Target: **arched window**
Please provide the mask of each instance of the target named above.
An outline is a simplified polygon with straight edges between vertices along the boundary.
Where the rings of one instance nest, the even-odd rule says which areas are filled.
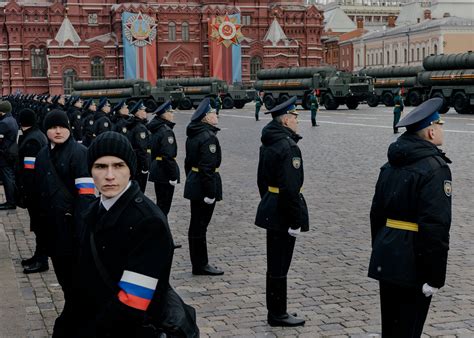
[[[168,25],[168,40],[171,41],[176,41],[176,24],[174,22],[170,22]]]
[[[405,47],[404,52],[404,63],[407,63],[407,59],[408,53],[407,55],[407,50]]]
[[[389,65],[390,63],[390,54],[388,50],[387,53],[387,60],[386,64]]]
[[[424,59],[426,55],[425,48],[424,46],[422,49],[422,58]]]
[[[262,65],[262,59],[258,56],[253,56],[250,62],[250,80],[256,80],[257,78],[257,72],[261,69]]]
[[[438,48],[436,44],[434,46],[434,55],[437,55],[438,53]]]
[[[376,63],[378,66],[379,62],[378,53],[376,53]]]
[[[394,63],[397,64],[398,62],[398,52],[396,49],[394,52]]]
[[[417,48],[417,61],[421,60],[420,59],[420,50],[421,49]]]
[[[360,66],[361,66],[360,63],[360,54],[357,54],[357,65]]]
[[[68,95],[72,93],[73,89],[73,85],[74,83],[77,79],[77,74],[75,70],[73,69],[66,69],[63,73],[63,82],[64,94]]]
[[[91,63],[91,72],[92,80],[100,80],[105,78],[104,65],[104,59],[100,57],[97,56],[92,58]]]
[[[182,41],[189,41],[189,24],[187,22],[183,22],[182,25]]]
[[[46,77],[47,75],[47,70],[46,49],[43,47],[37,48],[32,46],[31,51],[31,66],[32,76],[35,77]]]

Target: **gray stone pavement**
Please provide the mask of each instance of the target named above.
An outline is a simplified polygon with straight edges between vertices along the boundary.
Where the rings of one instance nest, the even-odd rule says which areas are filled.
[[[311,128],[309,112],[300,112],[300,133],[303,137],[299,144],[302,150],[305,170],[304,194],[310,210],[310,231],[298,237],[288,281],[289,309],[308,319],[304,328],[271,328],[266,324],[265,289],[266,256],[265,249],[265,232],[253,225],[259,199],[256,181],[260,130],[270,120],[264,115],[259,123],[253,120],[253,105],[248,105],[242,110],[221,111],[219,137],[223,151],[223,162],[220,171],[223,179],[224,200],[217,205],[208,232],[210,262],[224,269],[226,274],[221,277],[192,277],[187,241],[187,229],[190,217],[188,201],[183,198],[184,178],[177,188],[168,221],[177,242],[184,247],[175,251],[171,282],[185,300],[196,308],[202,337],[322,337],[326,336],[357,337],[377,336],[380,332],[378,284],[366,277],[370,246],[369,211],[379,167],[385,162],[387,147],[395,138],[391,129],[391,108],[362,106],[357,110],[321,111],[317,117],[321,127]],[[446,144],[443,148],[453,161],[453,216],[447,285],[434,297],[425,327],[425,336],[439,337],[474,337],[474,237],[473,220],[474,116],[462,116],[451,111],[445,116]],[[35,238],[29,233],[28,216],[24,210],[18,210],[0,213],[0,234],[5,229],[15,273],[0,263],[0,274],[8,274],[11,292],[19,292],[21,297],[16,314],[17,320],[11,321],[1,315],[17,297],[5,298],[0,294],[0,328],[22,322],[30,337],[50,336],[54,320],[63,305],[62,294],[52,271],[40,274],[23,275],[19,260],[31,256]],[[176,134],[179,147],[178,162],[182,165],[184,158],[185,131],[191,112],[178,112],[176,116]],[[153,187],[149,184],[147,194],[154,200]]]

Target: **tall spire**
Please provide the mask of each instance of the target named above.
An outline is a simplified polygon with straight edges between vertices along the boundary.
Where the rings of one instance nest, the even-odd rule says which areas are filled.
[[[67,16],[65,16],[60,28],[57,33],[55,39],[59,44],[59,46],[64,46],[64,45],[68,40],[70,41],[76,46],[80,43],[81,39],[72,24]]]
[[[282,40],[287,41],[288,39],[278,21],[275,17],[266,34],[263,40],[272,42],[272,45],[275,46],[278,42]]]

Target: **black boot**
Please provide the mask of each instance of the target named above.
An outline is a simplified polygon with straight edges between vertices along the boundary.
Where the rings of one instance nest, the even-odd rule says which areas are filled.
[[[195,275],[223,275],[224,272],[220,270],[209,265],[208,263],[207,242],[205,237],[193,238],[189,237],[189,241],[190,255],[192,266],[192,273]]]
[[[21,264],[23,267],[31,265],[37,261],[38,259],[38,255],[37,257],[36,252],[31,258],[25,259],[21,261]]]
[[[305,324],[305,320],[296,317],[296,314],[287,314],[287,280],[286,276],[282,277],[274,277],[267,275],[266,292],[266,297],[268,313],[267,321],[270,326],[278,326],[287,327],[302,326]]]
[[[25,267],[23,271],[26,274],[42,272],[49,270],[49,266],[48,262],[46,262],[38,260],[32,264]]]
[[[0,210],[12,210],[16,209],[16,206],[14,204],[7,202],[6,203],[0,204]]]

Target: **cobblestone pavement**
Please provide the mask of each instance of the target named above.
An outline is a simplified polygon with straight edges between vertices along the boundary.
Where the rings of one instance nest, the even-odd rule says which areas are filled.
[[[377,336],[380,331],[378,284],[366,277],[370,247],[369,208],[379,168],[386,160],[387,147],[395,138],[391,129],[392,109],[383,107],[369,108],[364,105],[357,110],[322,111],[317,115],[320,126],[312,129],[308,112],[300,112],[300,133],[303,137],[299,144],[302,150],[305,172],[304,194],[309,206],[311,231],[298,237],[288,282],[289,309],[308,319],[303,328],[271,328],[266,324],[265,291],[266,256],[264,231],[253,224],[259,199],[256,178],[260,130],[270,120],[265,116],[257,123],[253,118],[253,105],[248,105],[242,110],[221,110],[219,136],[223,152],[222,173],[225,199],[217,205],[208,232],[210,262],[224,269],[226,274],[221,277],[192,277],[187,241],[187,229],[190,217],[189,202],[182,197],[184,184],[178,185],[169,219],[176,242],[184,246],[176,250],[172,274],[172,283],[186,301],[196,307],[202,336],[219,337],[229,336],[290,337],[345,336],[360,337]],[[474,337],[474,232],[473,225],[474,116],[457,114],[451,110],[445,117],[446,143],[444,149],[453,161],[453,216],[447,284],[434,298],[424,331],[426,336]],[[29,337],[50,336],[54,320],[63,305],[62,293],[52,271],[40,274],[24,275],[20,263],[21,258],[29,257],[34,249],[34,240],[28,229],[28,217],[24,210],[1,212],[0,217],[8,237],[17,279],[26,308]],[[179,146],[178,160],[181,166],[184,159],[185,127],[189,120],[191,112],[176,113],[176,133]],[[147,195],[154,199],[150,184]]]

